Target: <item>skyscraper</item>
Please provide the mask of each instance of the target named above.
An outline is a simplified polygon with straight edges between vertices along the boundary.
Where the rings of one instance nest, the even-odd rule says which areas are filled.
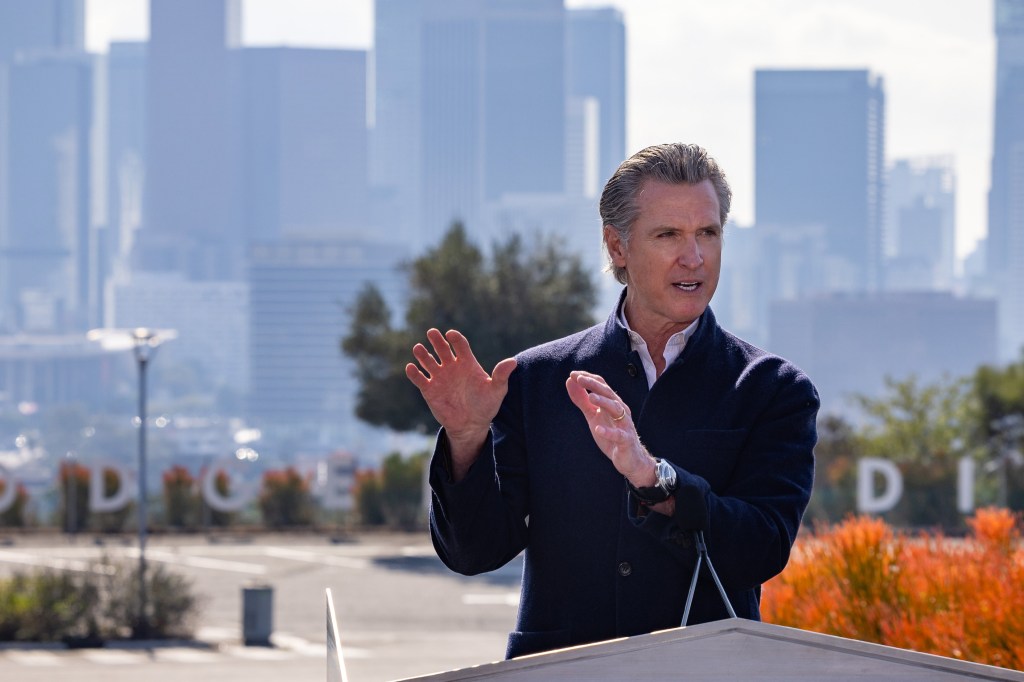
[[[339,341],[348,331],[349,310],[367,281],[375,284],[395,311],[406,294],[404,280],[395,276],[395,265],[405,254],[388,245],[333,239],[291,239],[253,246],[250,256],[250,390],[248,396],[248,415],[264,430],[306,432],[320,436],[332,434],[325,442],[352,444],[359,427],[354,411],[358,386],[351,363],[339,350]]]
[[[613,8],[568,9],[567,16],[567,91],[571,99],[592,100],[596,105],[596,143],[594,167],[598,192],[625,157],[626,145],[626,38],[622,12]]]
[[[871,290],[879,287],[882,250],[884,159],[884,96],[882,79],[864,70],[757,70],[755,78],[756,137],[755,168],[756,226],[784,229],[817,226],[824,230],[830,270],[834,277],[831,287],[836,290]]]
[[[19,52],[41,50],[46,51],[59,50],[84,51],[85,33],[85,23],[84,0],[4,0],[0,5],[0,63],[10,63]]]
[[[898,159],[887,171],[886,220],[887,247],[886,251],[885,288],[891,290],[951,290],[954,281],[955,241],[955,198],[956,178],[951,159],[945,158]]]
[[[145,114],[146,64],[147,44],[116,42],[110,45],[107,62],[107,241],[106,261],[114,265],[126,265],[136,233],[143,221],[143,197],[145,177]]]
[[[496,202],[509,195],[565,192],[565,13],[561,0],[424,0],[419,34],[420,50],[419,130],[421,223],[419,247],[434,242],[455,218],[465,220],[472,234],[482,222],[484,202]]]
[[[12,137],[11,128],[11,95],[10,70],[17,60],[36,59],[44,55],[79,55],[83,51],[85,38],[84,15],[84,0],[4,0],[0,5],[0,330],[19,328],[18,313],[13,306],[19,296],[14,290],[16,275],[4,258],[3,251],[24,240],[24,224],[19,229],[19,235],[14,235],[10,222],[11,177],[13,168],[10,153]],[[47,183],[52,185],[54,180],[52,176]]]
[[[420,96],[422,77],[420,66],[420,37],[424,0],[375,0],[375,31],[372,64],[374,103],[374,120],[370,136],[370,165],[369,178],[373,191],[376,222],[388,226],[391,233],[407,245],[420,240],[420,177],[421,153]]]
[[[150,0],[150,36],[147,61],[145,223],[139,235],[138,263],[145,269],[182,271],[197,279],[228,279],[240,277],[244,246],[240,233],[238,214],[237,129],[232,105],[237,101],[232,84],[230,49],[240,43],[241,13],[239,0]]]
[[[991,186],[989,197],[989,221],[987,243],[987,267],[995,289],[999,293],[1000,313],[1000,345],[1002,355],[1007,358],[1018,357],[1024,338],[1024,0],[995,0],[995,29],[997,40],[994,141],[993,145]]]
[[[89,297],[91,241],[90,236],[90,143],[92,104],[92,62],[86,55],[71,53],[38,54],[19,57],[9,70],[8,163],[13,172],[4,175],[6,187],[6,227],[0,234],[0,303],[9,315],[7,327],[19,330],[52,332],[86,328],[90,321]]]
[[[276,48],[246,48],[236,52],[241,64],[239,89],[241,98],[239,126],[241,132],[242,218],[248,240],[266,241],[288,236],[365,234],[370,226],[367,166],[366,85],[366,52],[355,50]]]

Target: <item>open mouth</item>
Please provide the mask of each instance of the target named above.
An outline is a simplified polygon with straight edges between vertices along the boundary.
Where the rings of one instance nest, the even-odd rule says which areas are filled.
[[[686,292],[694,292],[700,287],[701,283],[697,281],[693,281],[687,282],[677,282],[673,284],[676,288]]]

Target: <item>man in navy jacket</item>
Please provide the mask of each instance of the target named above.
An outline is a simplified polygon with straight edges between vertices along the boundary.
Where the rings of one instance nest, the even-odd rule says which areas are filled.
[[[518,626],[508,639],[508,657],[679,626],[696,557],[695,532],[700,530],[736,615],[759,619],[760,585],[784,569],[811,491],[818,396],[807,376],[791,364],[722,330],[708,306],[719,279],[723,231],[732,197],[719,165],[696,145],[670,144],[646,148],[624,162],[606,185],[600,203],[604,240],[613,273],[627,287],[607,322],[501,361],[489,375],[476,361],[466,338],[457,331],[427,331],[433,353],[418,343],[406,374],[420,389],[442,427],[430,467],[432,540],[441,559],[455,572],[474,574],[496,569],[526,550]],[[726,618],[726,608],[710,580],[700,581],[694,600],[689,624]]]

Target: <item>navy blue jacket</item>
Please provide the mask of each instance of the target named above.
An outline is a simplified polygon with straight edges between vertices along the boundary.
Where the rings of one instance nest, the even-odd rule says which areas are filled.
[[[432,540],[440,558],[450,569],[468,576],[496,569],[526,550],[517,629],[509,636],[508,657],[679,626],[696,557],[692,530],[704,530],[710,557],[739,617],[759,620],[760,585],[785,567],[812,487],[817,393],[806,375],[784,360],[748,344],[719,327],[709,307],[683,351],[649,390],[640,358],[630,347],[627,333],[611,315],[606,323],[523,352],[481,455],[461,482],[452,483],[447,471],[442,433],[430,467]],[[630,407],[641,440],[652,455],[666,459],[676,468],[679,480],[674,517],[641,513],[623,478],[595,444],[582,413],[570,402],[564,383],[575,368],[599,374]],[[728,617],[712,581],[705,575],[699,581],[689,625]]]

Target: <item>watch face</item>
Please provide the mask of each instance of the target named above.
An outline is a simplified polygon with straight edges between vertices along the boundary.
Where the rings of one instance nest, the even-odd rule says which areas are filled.
[[[666,492],[671,492],[675,490],[677,481],[676,471],[669,463],[663,460],[659,460],[657,465],[658,475],[658,485],[663,488]]]

